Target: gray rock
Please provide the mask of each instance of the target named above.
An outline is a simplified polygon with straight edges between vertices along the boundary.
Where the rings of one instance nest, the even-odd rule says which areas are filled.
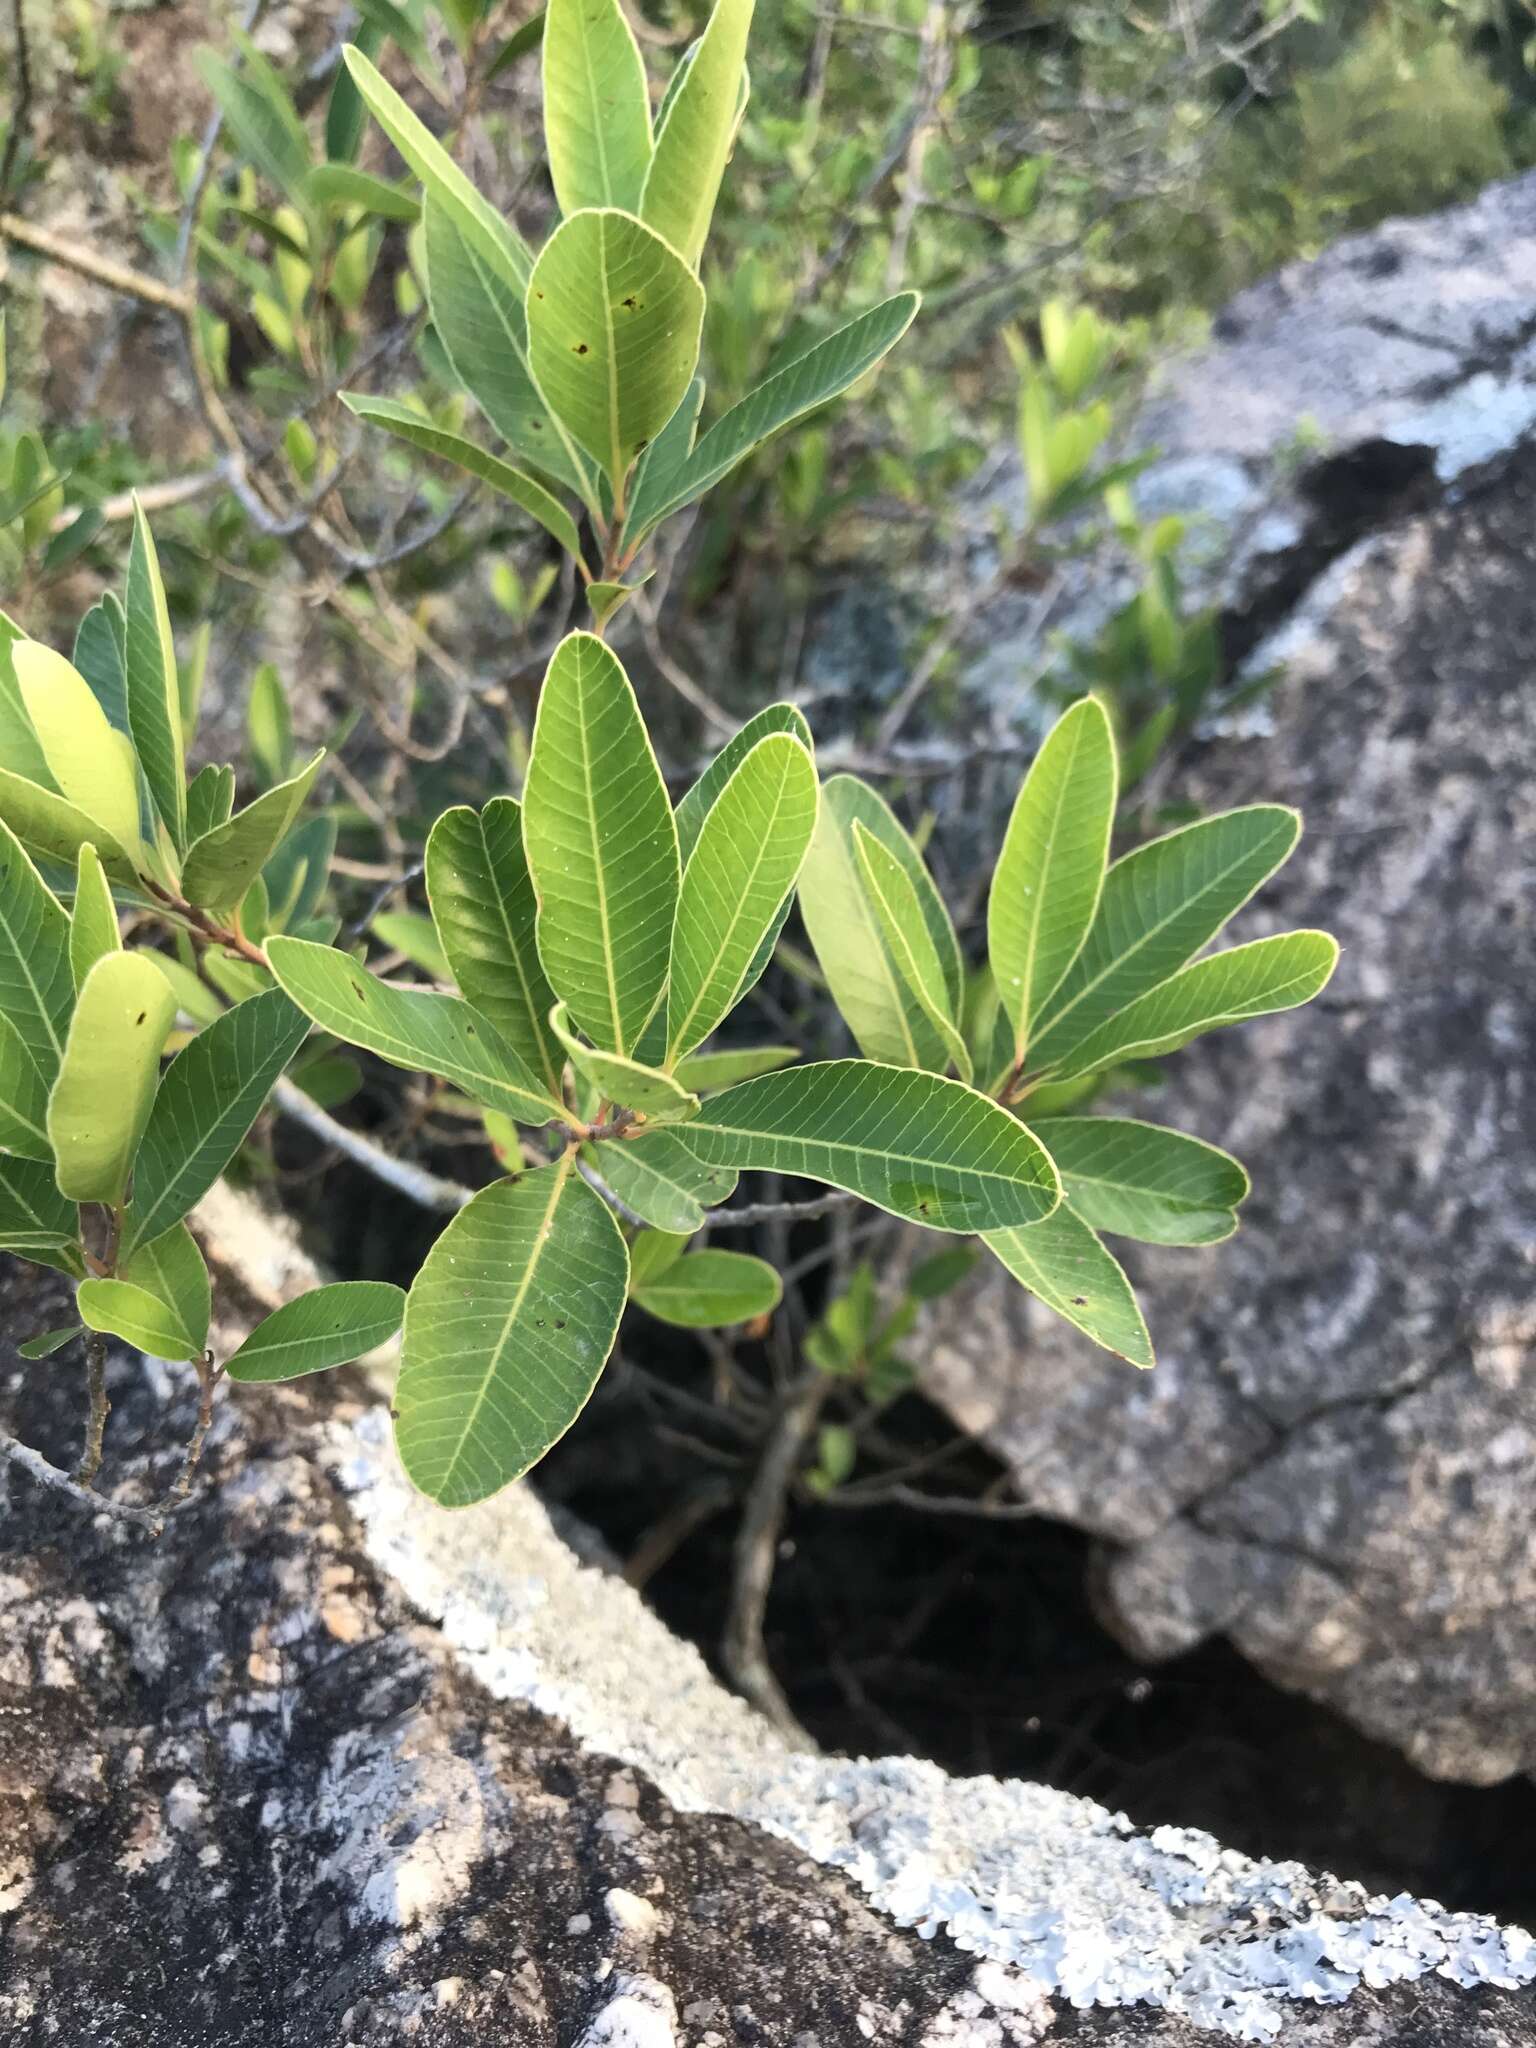
[[[407,2040],[447,2048],[1014,2048],[1048,2039],[1188,2048],[1211,2038],[1536,2048],[1536,1946],[1519,1930],[1232,1853],[1189,1829],[1151,1833],[1066,1794],[988,1779],[958,1781],[913,1760],[845,1761],[788,1751],[621,1582],[577,1563],[524,1488],[462,1515],[437,1512],[409,1493],[389,1449],[387,1412],[357,1374],[222,1399],[201,1486],[158,1541],[60,1498],[0,1457],[0,2033],[19,2048],[90,2041],[106,2048],[364,2048]],[[113,1360],[108,1475],[121,1498],[148,1498],[173,1470],[192,1404],[168,1369],[124,1353]],[[79,1375],[63,1360],[11,1373],[0,1387],[0,1425],[66,1463],[79,1433]],[[211,1229],[224,1344],[242,1322],[239,1302],[294,1283],[292,1247],[247,1236],[227,1203]],[[60,1282],[8,1266],[0,1306],[3,1342],[59,1317]]]
[[[1371,542],[1292,623],[1287,674],[1267,704],[1263,739],[1215,738],[1194,749],[1176,789],[1209,810],[1263,796],[1299,803],[1308,826],[1298,855],[1242,921],[1247,936],[1290,923],[1328,926],[1343,942],[1341,970],[1321,1004],[1211,1040],[1169,1063],[1167,1087],[1136,1110],[1232,1147],[1254,1169],[1257,1187],[1238,1238],[1210,1252],[1131,1252],[1162,1362],[1142,1379],[1094,1351],[994,1273],[935,1324],[927,1386],[1007,1460],[1042,1510],[1103,1537],[1096,1582],[1107,1623],[1137,1655],[1162,1659],[1223,1632],[1271,1678],[1327,1703],[1437,1777],[1488,1785],[1536,1764],[1536,1012],[1536,695],[1529,678],[1536,614],[1529,550],[1536,525],[1536,444],[1527,443],[1444,505]]]

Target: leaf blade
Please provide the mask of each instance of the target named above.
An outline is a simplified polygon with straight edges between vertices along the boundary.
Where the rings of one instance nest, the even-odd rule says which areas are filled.
[[[771,1265],[752,1255],[710,1248],[682,1255],[632,1289],[635,1303],[661,1321],[683,1328],[718,1328],[746,1322],[771,1313],[782,1301],[782,1281]]]
[[[961,1079],[968,1083],[973,1079],[969,1053],[955,1022],[941,962],[907,872],[889,849],[856,818],[853,825],[853,840],[857,869],[886,948],[910,994],[915,998],[927,1020],[940,1037]]]
[[[1220,1241],[1236,1227],[1235,1211],[1251,1191],[1248,1175],[1232,1155],[1187,1134],[1134,1119],[1094,1116],[1041,1118],[1032,1126],[1056,1163],[1067,1199],[1090,1229],[1163,1245],[1199,1245]]]
[[[748,38],[754,9],[752,0],[717,0],[703,34],[690,53],[681,81],[670,98],[647,171],[638,209],[645,221],[673,245],[692,267],[698,266],[742,109],[741,94]]]
[[[1028,1228],[983,1232],[983,1240],[1005,1268],[1048,1308],[1088,1336],[1095,1344],[1145,1369],[1156,1364],[1152,1346],[1138,1302],[1123,1269],[1071,1207],[1064,1201],[1052,1216]]]
[[[93,966],[78,996],[57,1078],[49,1099],[47,1129],[55,1153],[59,1188],[70,1200],[121,1204],[133,1159],[152,1105],[161,1053],[175,1016],[175,1001],[165,979],[144,955],[120,952],[106,955]]]
[[[358,1359],[394,1335],[403,1318],[406,1300],[405,1290],[384,1282],[350,1281],[323,1285],[279,1307],[255,1327],[226,1363],[225,1373],[232,1380],[246,1385],[284,1382]]]
[[[188,852],[182,879],[182,889],[190,902],[212,910],[228,910],[237,905],[283,841],[303,807],[327,754],[320,748],[298,774],[267,791],[197,841]]]
[[[125,599],[126,621],[125,680],[130,731],[157,811],[179,853],[186,849],[186,783],[180,688],[164,588],[153,539],[141,505],[135,500]]]
[[[613,206],[636,212],[652,153],[650,101],[643,62],[633,31],[618,0],[548,0],[542,43],[542,66],[547,157],[558,203],[565,216],[587,207]]]
[[[707,1209],[728,1200],[739,1179],[734,1171],[701,1163],[672,1129],[660,1128],[624,1140],[601,1140],[584,1147],[585,1157],[617,1199],[657,1231],[690,1234],[702,1227]]]

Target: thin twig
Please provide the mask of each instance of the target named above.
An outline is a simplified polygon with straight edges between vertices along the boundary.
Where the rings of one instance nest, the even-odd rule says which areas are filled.
[[[810,1220],[852,1205],[859,1197],[843,1190],[832,1190],[822,1196],[796,1201],[772,1201],[711,1210],[706,1214],[704,1228],[739,1228],[766,1223]]]
[[[214,1394],[223,1369],[214,1366],[211,1352],[206,1352],[195,1363],[200,1389],[198,1413],[187,1447],[180,1473],[167,1498],[170,1505],[178,1504],[186,1499],[199,1464],[212,1420]]]
[[[193,303],[188,294],[31,223],[11,212],[0,213],[0,236],[108,288],[146,303],[174,312],[186,320],[192,316]]]
[[[110,1409],[106,1386],[107,1341],[100,1332],[88,1331],[85,1338],[89,1410],[84,1451],[72,1477],[74,1484],[84,1491],[90,1490],[102,1464],[105,1428]]]
[[[323,1142],[383,1183],[426,1209],[445,1214],[457,1213],[473,1198],[475,1190],[436,1175],[409,1162],[398,1160],[357,1132],[339,1123],[287,1078],[279,1078],[272,1094],[276,1107]]]
[[[70,1500],[90,1514],[106,1516],[141,1528],[154,1537],[164,1531],[166,1516],[160,1509],[136,1507],[115,1501],[81,1484],[34,1449],[0,1432],[0,1457],[24,1471],[42,1486]]]

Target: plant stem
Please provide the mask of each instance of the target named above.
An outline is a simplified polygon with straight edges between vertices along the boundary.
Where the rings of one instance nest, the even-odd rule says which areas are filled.
[[[106,1386],[107,1340],[100,1332],[87,1331],[85,1345],[88,1381],[89,1410],[84,1451],[73,1475],[73,1483],[83,1491],[90,1491],[102,1465],[105,1428],[110,1409]]]
[[[212,1421],[214,1394],[222,1369],[214,1367],[211,1353],[205,1353],[195,1363],[200,1389],[198,1414],[186,1451],[181,1471],[167,1498],[170,1505],[178,1504],[186,1499],[201,1458],[207,1435]]]
[[[155,1508],[139,1508],[117,1502],[88,1488],[54,1465],[31,1447],[0,1432],[0,1457],[24,1471],[40,1485],[71,1500],[90,1514],[108,1516],[140,1528],[152,1536],[160,1536],[165,1526],[165,1515]]]

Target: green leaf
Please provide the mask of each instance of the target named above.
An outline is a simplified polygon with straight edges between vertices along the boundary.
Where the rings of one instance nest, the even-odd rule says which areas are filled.
[[[302,184],[301,197],[326,211],[343,212],[354,206],[377,218],[413,225],[420,218],[421,206],[414,197],[397,186],[359,170],[349,164],[327,163],[310,170]]]
[[[706,1050],[690,1054],[678,1063],[675,1073],[680,1084],[701,1095],[783,1068],[799,1059],[801,1050],[793,1046],[767,1046],[735,1049]]]
[[[267,944],[268,959],[281,986],[308,1016],[338,1039],[373,1052],[397,1067],[436,1074],[460,1087],[477,1102],[501,1110],[522,1123],[541,1126],[561,1113],[510,1045],[479,1012],[457,997],[397,988],[375,978],[347,956],[331,948],[291,937],[276,937]]]
[[[344,65],[337,65],[335,70],[326,113],[324,140],[326,157],[336,164],[350,164],[359,153],[366,117],[364,106],[350,73]],[[383,40],[382,29],[364,20],[356,30],[356,46],[373,56]]]
[[[690,1234],[702,1226],[706,1209],[730,1199],[739,1178],[734,1171],[700,1162],[672,1129],[656,1128],[618,1140],[603,1140],[583,1147],[583,1155],[618,1200],[658,1231]]]
[[[36,1360],[53,1355],[71,1340],[82,1334],[82,1326],[76,1322],[48,1330],[17,1345],[17,1352],[23,1359]]]
[[[72,656],[75,667],[85,678],[114,728],[130,737],[126,675],[126,618],[116,597],[109,592],[84,615],[77,630]]]
[[[535,936],[536,899],[524,849],[521,806],[513,797],[494,797],[479,814],[463,805],[439,816],[426,843],[425,874],[432,915],[452,974],[464,996],[496,1027],[555,1096],[559,1095],[564,1062],[547,1022],[556,999],[539,958]]]
[[[32,853],[73,866],[81,843],[95,843],[108,873],[116,879],[132,881],[136,872],[133,855],[110,840],[100,823],[54,792],[0,768],[0,818]]]
[[[167,1069],[147,1121],[135,1166],[133,1196],[124,1224],[123,1243],[127,1252],[163,1234],[193,1208],[233,1159],[281,1072],[308,1035],[308,1019],[281,991],[269,989],[219,1015],[174,1057]],[[163,975],[170,965],[162,956],[132,955],[151,961]]]
[[[777,1272],[763,1260],[747,1254],[707,1249],[685,1255],[631,1290],[637,1304],[659,1320],[685,1328],[717,1328],[745,1322],[773,1312],[782,1298],[782,1283]]]
[[[94,848],[86,843],[79,848],[76,887],[69,927],[69,956],[74,986],[78,991],[96,960],[120,949],[122,944],[116,908],[104,870]]]
[[[230,1379],[242,1383],[268,1383],[289,1380],[356,1360],[393,1336],[400,1326],[406,1306],[405,1291],[389,1283],[354,1281],[321,1286],[284,1305],[261,1321],[230,1358],[225,1370]]]
[[[761,740],[775,733],[787,734],[798,740],[808,753],[814,755],[812,732],[802,712],[791,703],[774,703],[755,714],[724,747],[680,801],[675,812],[681,859],[687,864],[706,819],[729,780]]]
[[[130,1169],[154,1099],[161,1053],[175,1017],[175,1002],[166,980],[150,960],[139,954],[119,952],[102,957],[92,968],[79,993],[60,1069],[49,1100],[47,1127],[56,1158],[59,1188],[71,1200],[120,1205],[126,1192]]]
[[[321,748],[297,775],[269,790],[196,842],[188,853],[182,877],[183,892],[191,903],[214,911],[227,910],[238,904],[294,823],[307,798],[327,754]]]
[[[1015,801],[988,899],[988,939],[990,962],[1003,1005],[1013,1026],[1015,1063],[1023,1061],[1033,1026],[1081,950],[1095,917],[1102,889],[1117,798],[1117,764],[1110,722],[1098,700],[1087,696],[1064,713],[1040,747]]]
[[[198,1026],[209,1024],[224,1014],[224,1007],[219,998],[203,981],[200,976],[177,959],[159,952],[147,952],[142,956],[152,961],[165,977],[177,1002],[179,1011]]]
[[[238,38],[244,59],[244,70],[238,73],[211,52],[199,52],[198,69],[215,99],[239,151],[274,185],[288,197],[299,197],[312,160],[305,130],[277,74],[246,38]]]
[[[342,53],[349,72],[369,110],[424,187],[495,276],[520,289],[527,285],[532,256],[521,236],[480,193],[358,46],[345,46]]]
[[[179,680],[162,578],[152,536],[141,507],[135,498],[133,538],[130,549],[126,588],[126,690],[130,732],[155,805],[179,853],[186,848],[186,800],[184,751]],[[114,834],[127,847],[134,843],[114,825]],[[135,833],[137,837],[137,807],[135,802]]]
[[[916,849],[883,800],[858,778],[839,774],[823,785],[820,816],[798,885],[801,915],[836,1004],[865,1056],[885,1063],[942,1071],[950,1062],[950,1049],[908,989],[884,941],[875,911],[864,892],[853,839],[854,822],[861,822],[901,864],[913,886],[944,971],[945,984],[957,1001],[960,982],[959,950],[948,917]]]
[[[484,73],[484,82],[488,85],[510,68],[525,54],[540,45],[546,28],[546,11],[542,8],[525,21],[510,35]]]
[[[1221,1241],[1236,1229],[1235,1209],[1245,1200],[1251,1186],[1243,1167],[1227,1153],[1187,1134],[1131,1119],[1092,1116],[1043,1118],[1032,1126],[1058,1167],[1066,1198],[1091,1229],[1164,1245],[1204,1245]]]
[[[188,1360],[198,1355],[198,1348],[183,1328],[174,1309],[146,1288],[120,1279],[92,1277],[83,1281],[77,1291],[77,1308],[87,1328],[114,1336],[149,1356],[173,1360]]]
[[[1061,1192],[1051,1159],[1029,1131],[996,1105],[956,1080],[854,1059],[802,1066],[747,1082],[712,1099],[679,1134],[689,1150],[705,1162],[783,1172],[843,1187],[900,1217],[937,1229],[964,1232],[1035,1222],[1055,1208]]]
[[[139,846],[140,806],[137,774],[131,744],[112,727],[88,684],[64,657],[39,643],[19,640],[9,649],[12,666],[28,717],[42,749],[52,780],[66,803],[99,824],[102,835],[124,853],[132,854]]]
[[[577,1174],[568,1155],[546,1167],[495,1184],[478,1194],[438,1236],[411,1289],[406,1309],[402,1367],[395,1393],[396,1441],[408,1477],[429,1497],[445,1506],[465,1506],[488,1497],[518,1478],[566,1432],[590,1395],[613,1343],[628,1290],[628,1252],[614,1214]]]
[[[1091,1338],[1094,1343],[1140,1367],[1150,1368],[1155,1362],[1151,1341],[1137,1300],[1124,1271],[1083,1220],[1064,1202],[1050,1217],[1029,1227],[985,1232],[982,1239],[1009,1272],[1050,1309]]]
[[[631,1291],[656,1279],[680,1258],[687,1247],[690,1233],[678,1233],[659,1228],[650,1228],[640,1232],[630,1245]]]
[[[247,703],[246,727],[249,749],[262,782],[270,786],[286,781],[293,773],[293,734],[291,708],[279,672],[273,663],[260,664],[253,676]]]
[[[632,584],[592,581],[586,585],[585,595],[591,617],[593,630],[600,633],[619,611],[649,578],[651,571]]]
[[[1036,1023],[1030,1058],[1037,1070],[1052,1065],[1127,1003],[1161,983],[1192,959],[1293,851],[1300,831],[1299,813],[1279,806],[1254,806],[1205,819],[1138,848],[1110,866],[1092,928],[1080,954]]]
[[[446,982],[453,977],[433,919],[413,911],[385,911],[375,914],[370,928],[374,936],[386,947],[403,955],[406,960],[424,971],[436,982]]]
[[[403,404],[355,393],[342,392],[341,399],[358,417],[380,426],[399,439],[456,464],[519,506],[578,562],[582,560],[581,540],[570,514],[540,483],[459,436],[434,427]]]
[[[197,1357],[206,1349],[211,1306],[211,1287],[207,1266],[201,1250],[184,1223],[178,1223],[120,1262],[117,1277],[149,1293],[170,1310],[185,1338],[186,1350],[160,1353],[169,1357]]]
[[[919,1262],[906,1277],[906,1292],[912,1298],[919,1301],[932,1301],[951,1291],[968,1277],[976,1262],[976,1254],[970,1245],[962,1244],[947,1248]]]
[[[741,92],[754,0],[717,0],[706,29],[693,50],[678,88],[669,100],[638,208],[643,218],[697,269],[741,112]]]
[[[523,284],[512,279],[461,226],[457,218],[429,193],[424,211],[427,288],[435,328],[455,375],[515,453],[560,483],[577,491],[591,509],[597,506],[589,466],[534,384],[528,365],[528,343]]]
[[[798,739],[782,732],[760,739],[732,774],[707,815],[683,875],[672,936],[668,1005],[667,1066],[702,1042],[730,1012],[765,939],[776,933],[810,843],[818,811],[818,785],[812,757]]]
[[[40,743],[27,714],[13,666],[12,650],[27,638],[4,614],[0,612],[0,762],[10,773],[49,789],[53,787],[51,775]]]
[[[839,395],[876,365],[908,328],[920,303],[915,292],[896,295],[841,328],[772,375],[710,427],[688,452],[679,439],[677,466],[647,465],[643,492],[637,488],[625,527],[626,544],[633,544],[670,513],[700,497],[772,434]]]
[[[74,983],[69,964],[69,920],[11,831],[0,823],[0,1013],[15,1032],[46,1088],[58,1071],[74,1001]]]
[[[651,115],[646,76],[639,48],[619,0],[548,0],[543,38],[543,87],[546,148],[557,201],[565,216],[587,207],[617,207],[636,212],[651,157]]]
[[[649,1122],[680,1122],[698,1113],[699,1100],[666,1073],[619,1055],[585,1046],[570,1030],[564,1004],[555,1004],[549,1018],[550,1029],[563,1046],[575,1071],[609,1102],[642,1113]]]
[[[48,1253],[68,1255],[79,1239],[79,1215],[77,1206],[60,1192],[53,1167],[27,1160],[0,1155],[0,1247],[28,1255]],[[73,1262],[74,1270],[81,1270],[77,1250]],[[57,1264],[56,1258],[44,1258],[42,1263]],[[61,1270],[72,1270],[67,1263]]]
[[[628,1055],[663,997],[679,882],[677,835],[665,787],[632,688],[618,659],[593,635],[573,632],[556,649],[542,685],[523,803],[524,843],[538,901],[537,946],[548,979],[582,1030],[599,1048]]]
[[[209,764],[198,772],[188,787],[188,840],[193,844],[217,827],[227,822],[232,813],[235,788],[234,768]]]
[[[51,1166],[54,1154],[47,1133],[48,1085],[10,1018],[0,1010],[0,1151]]]
[[[853,824],[853,842],[858,872],[882,938],[908,992],[915,998],[929,1024],[940,1037],[961,1079],[970,1083],[973,1071],[967,1047],[956,1025],[940,959],[908,872],[894,854],[856,818]]]
[[[527,301],[529,364],[536,385],[574,438],[604,469],[617,499],[630,466],[671,418],[686,394],[698,359],[704,303],[702,286],[675,251],[633,216],[611,209],[590,209],[571,215],[547,242],[533,269]]]

